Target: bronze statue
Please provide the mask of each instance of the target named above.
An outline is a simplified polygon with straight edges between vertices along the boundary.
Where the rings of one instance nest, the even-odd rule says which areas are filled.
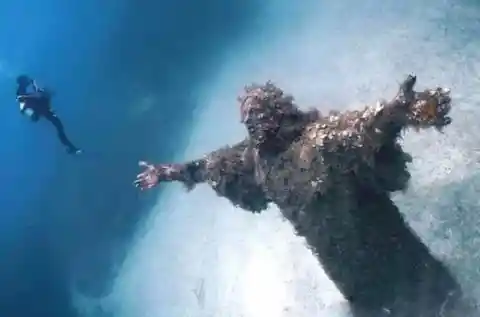
[[[461,296],[460,288],[446,267],[431,255],[428,249],[405,222],[401,214],[390,198],[390,193],[407,189],[410,177],[407,165],[413,158],[404,152],[399,141],[404,130],[410,128],[417,130],[432,128],[441,131],[452,122],[448,115],[451,109],[450,90],[442,88],[428,89],[421,92],[413,91],[417,77],[410,75],[401,84],[398,94],[390,101],[381,101],[360,111],[331,112],[326,116],[316,110],[302,111],[295,105],[293,97],[286,94],[271,82],[261,85],[252,85],[245,88],[245,94],[239,98],[241,121],[247,128],[248,136],[237,144],[218,149],[199,159],[180,164],[151,165],[145,162],[139,163],[146,169],[137,176],[136,185],[144,190],[163,182],[180,181],[190,190],[199,183],[207,183],[221,196],[230,200],[232,204],[251,212],[259,213],[271,203],[277,205],[286,219],[293,225],[297,234],[302,236],[329,276],[349,302],[357,316],[383,316],[436,316],[449,313]]]

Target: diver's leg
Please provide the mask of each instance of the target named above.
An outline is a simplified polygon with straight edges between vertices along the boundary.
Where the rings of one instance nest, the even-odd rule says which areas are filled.
[[[64,146],[66,146],[69,153],[77,153],[81,150],[75,146],[67,137],[65,132],[64,127],[61,121],[55,113],[51,111],[49,111],[43,115],[47,120],[51,122],[54,126],[56,128],[59,139]]]

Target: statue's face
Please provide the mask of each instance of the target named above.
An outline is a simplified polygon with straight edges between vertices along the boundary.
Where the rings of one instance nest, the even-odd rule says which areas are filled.
[[[245,94],[239,98],[240,108],[241,122],[246,125],[250,138],[257,144],[261,144],[265,142],[269,134],[274,134],[280,123],[281,108],[279,106],[279,101],[281,101],[283,97],[283,91],[270,83],[263,85],[252,85],[245,88]]]
[[[441,130],[444,127],[450,124],[452,120],[448,115],[451,109],[451,104],[450,89],[438,88],[434,90],[427,90],[416,95],[416,100],[411,106],[409,118],[411,124],[419,128],[434,127]]]
[[[241,123],[247,123],[253,121],[257,121],[257,122],[265,120],[272,116],[272,115],[275,110],[275,96],[268,90],[268,86],[253,85],[245,88],[245,95],[239,98],[240,103],[241,117]]]

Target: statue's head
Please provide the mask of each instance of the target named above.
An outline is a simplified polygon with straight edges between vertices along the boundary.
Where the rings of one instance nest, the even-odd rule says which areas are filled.
[[[286,140],[285,135],[280,135],[279,131],[287,125],[291,125],[301,120],[302,113],[293,102],[293,97],[287,94],[271,82],[267,82],[266,84],[262,85],[255,84],[245,87],[245,93],[237,99],[240,103],[240,109],[241,121],[247,128],[249,136],[254,146],[271,145],[274,143],[282,143],[282,138]]]

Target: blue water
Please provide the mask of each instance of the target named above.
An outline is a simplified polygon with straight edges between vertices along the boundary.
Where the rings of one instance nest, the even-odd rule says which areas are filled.
[[[122,258],[124,246],[143,210],[153,202],[153,196],[140,197],[130,184],[136,172],[136,161],[141,158],[169,161],[171,153],[185,142],[185,134],[192,119],[196,88],[218,65],[217,60],[229,43],[240,38],[247,27],[244,22],[250,14],[250,3],[229,4],[225,1],[211,1],[205,5],[196,1],[168,2],[145,2],[140,6],[136,1],[41,1],[26,0],[21,2],[1,2],[0,9],[0,77],[1,125],[0,172],[2,183],[0,187],[0,316],[18,317],[31,316],[76,316],[71,306],[70,293],[72,285],[93,296],[109,291],[105,282],[113,272],[112,263]],[[54,108],[65,124],[68,136],[86,151],[80,158],[66,155],[48,122],[31,123],[19,114],[14,98],[14,79],[18,73],[28,73],[55,92]]]

